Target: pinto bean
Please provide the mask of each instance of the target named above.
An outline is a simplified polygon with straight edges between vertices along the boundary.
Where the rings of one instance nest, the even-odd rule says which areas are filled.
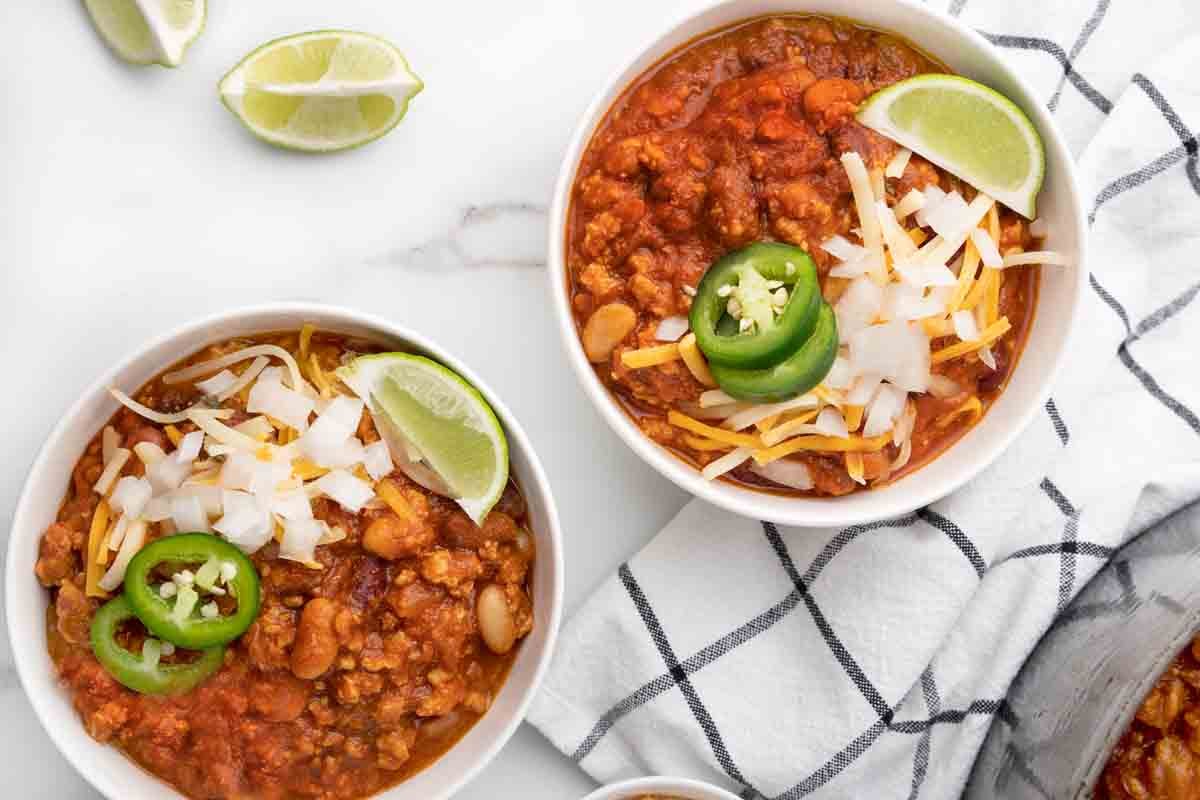
[[[594,363],[601,363],[607,360],[615,348],[635,327],[637,320],[637,315],[630,307],[622,303],[609,303],[597,309],[585,324],[581,339],[588,359]]]
[[[516,637],[516,626],[503,589],[495,584],[489,584],[479,594],[476,606],[476,611],[480,634],[488,648],[498,654],[504,654],[512,650]]]
[[[326,598],[314,598],[307,603],[302,611],[290,660],[291,673],[302,679],[315,679],[331,667],[338,653],[338,643],[333,623],[338,610],[336,604]]]

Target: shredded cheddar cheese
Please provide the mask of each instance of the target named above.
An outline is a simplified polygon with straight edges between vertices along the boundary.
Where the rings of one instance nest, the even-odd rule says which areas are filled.
[[[302,326],[299,336],[299,343],[300,363],[307,362],[309,353],[312,337],[316,329],[312,323],[307,323]]]
[[[714,451],[724,451],[732,449],[733,445],[701,437],[686,435],[683,438],[684,442],[692,449],[703,452]]]
[[[403,520],[413,519],[414,515],[413,508],[393,481],[385,479],[379,482],[375,488],[378,495],[395,514]]]
[[[1006,317],[1002,317],[982,331],[979,340],[958,343],[934,352],[931,357],[931,363],[935,365],[977,350],[997,340],[1011,329],[1011,325]]]
[[[662,345],[626,351],[621,354],[622,365],[630,369],[640,369],[665,364],[682,358],[679,343],[670,343]]]
[[[110,515],[110,509],[107,501],[101,500],[93,513],[88,539],[86,579],[85,591],[88,597],[105,598],[109,594],[99,587],[99,581],[103,574],[103,564],[97,560],[97,556],[102,550],[106,553],[105,539]]]
[[[954,334],[954,326],[952,320],[947,318],[928,318],[921,320],[921,327],[929,338],[934,339]]]
[[[963,260],[955,290],[947,307],[951,313],[959,310],[973,286],[980,261],[980,255],[972,240],[968,239],[965,248]]]
[[[688,332],[678,344],[679,355],[688,369],[699,383],[708,388],[715,388],[717,384],[709,368],[706,360],[698,347],[694,333]]]
[[[769,431],[778,423],[781,416],[781,413],[777,413],[760,420],[754,425],[761,434]]]
[[[700,422],[672,409],[668,414],[668,420],[670,424],[711,440],[729,444],[735,447],[746,447],[754,449],[761,447],[761,441],[759,437],[746,434],[737,433],[727,430],[710,426]]]
[[[322,398],[329,399],[333,396],[332,385],[320,365],[316,354],[314,353],[308,357],[308,362],[310,366],[310,376],[315,384]]]
[[[926,242],[928,238],[928,234],[923,230],[919,228],[912,228],[906,232],[915,245],[920,246]]]
[[[848,431],[852,432],[858,430],[861,426],[863,421],[865,406],[861,405],[847,405],[844,410],[844,417]]]
[[[957,408],[938,417],[936,423],[939,428],[945,428],[960,417],[967,415],[971,416],[969,424],[973,424],[978,421],[981,416],[983,411],[981,402],[978,396],[972,395],[969,399],[965,401]]]
[[[183,435],[177,427],[173,425],[165,425],[164,432],[174,447],[178,447],[183,438]]]
[[[802,451],[827,452],[874,452],[884,449],[891,441],[891,431],[876,437],[868,438],[857,436],[845,438],[822,436],[800,436],[783,442],[771,448],[757,450],[754,454],[754,460],[762,466],[785,456]]]
[[[327,474],[330,470],[319,466],[307,459],[298,459],[292,463],[293,468],[292,473],[294,477],[304,481],[315,479]]]
[[[850,478],[861,485],[865,485],[865,467],[862,453],[858,452],[847,452],[845,455],[845,467]]]

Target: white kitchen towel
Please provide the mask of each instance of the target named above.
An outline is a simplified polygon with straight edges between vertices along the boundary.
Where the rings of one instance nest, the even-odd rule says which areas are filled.
[[[605,782],[649,773],[687,775],[720,783],[747,798],[950,798],[959,796],[989,724],[1015,724],[1004,700],[1008,685],[1037,640],[1079,589],[1123,543],[1200,495],[1200,303],[1191,303],[1200,289],[1200,174],[1196,131],[1200,131],[1200,6],[1192,0],[952,0],[948,8],[997,44],[1043,94],[1077,151],[1090,202],[1092,279],[1071,361],[1044,412],[993,467],[950,498],[905,518],[836,530],[793,530],[737,517],[695,500],[595,593],[565,627],[553,667],[529,718],[594,778]]]

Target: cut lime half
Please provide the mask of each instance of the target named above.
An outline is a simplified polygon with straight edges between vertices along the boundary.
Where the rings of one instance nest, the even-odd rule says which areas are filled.
[[[901,81],[870,96],[856,115],[862,124],[892,139],[1028,218],[1036,218],[1036,199],[1044,178],[1045,162],[1043,143],[1033,123],[1012,101],[985,85],[957,76],[930,73]]]
[[[386,134],[404,118],[410,100],[424,88],[398,49],[381,38],[363,33],[331,30],[293,35],[273,41],[250,53],[222,79],[218,87],[223,102],[259,139],[284,148],[309,152],[333,152],[363,145]]]
[[[428,358],[404,353],[386,353],[360,357],[337,370],[338,377],[365,400],[377,422],[392,426],[449,488],[456,501],[476,523],[480,524],[500,497],[508,482],[508,446],[503,430],[492,409],[476,389],[454,372]]]
[[[97,31],[113,51],[124,60],[138,64],[158,64],[170,67],[179,66],[189,45],[199,36],[204,27],[206,15],[206,0],[84,0],[85,6]]]

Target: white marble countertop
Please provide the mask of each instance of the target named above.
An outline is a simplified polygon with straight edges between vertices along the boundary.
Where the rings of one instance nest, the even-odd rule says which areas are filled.
[[[466,360],[502,395],[526,428],[552,477],[566,531],[567,613],[681,507],[686,497],[635,458],[594,413],[565,363],[546,297],[544,270],[545,208],[568,136],[591,96],[624,58],[695,0],[572,2],[525,0],[503,3],[389,3],[361,0],[236,3],[212,0],[206,30],[179,71],[129,67],[113,59],[92,31],[79,2],[2,4],[0,29],[9,33],[0,54],[0,237],[0,360],[7,376],[0,398],[0,426],[11,466],[0,480],[0,530],[7,532],[26,469],[50,426],[81,390],[112,362],[168,326],[231,306],[280,299],[316,300],[369,310],[423,331]],[[216,82],[246,52],[279,35],[334,26],[385,35],[402,49],[428,86],[397,131],[364,149],[329,157],[306,157],[272,150],[251,138],[217,101]],[[0,640],[0,766],[9,797],[81,800],[98,796],[53,748],[15,679],[6,633]],[[588,792],[593,783],[528,726],[523,727],[488,770],[458,797],[568,800]]]

